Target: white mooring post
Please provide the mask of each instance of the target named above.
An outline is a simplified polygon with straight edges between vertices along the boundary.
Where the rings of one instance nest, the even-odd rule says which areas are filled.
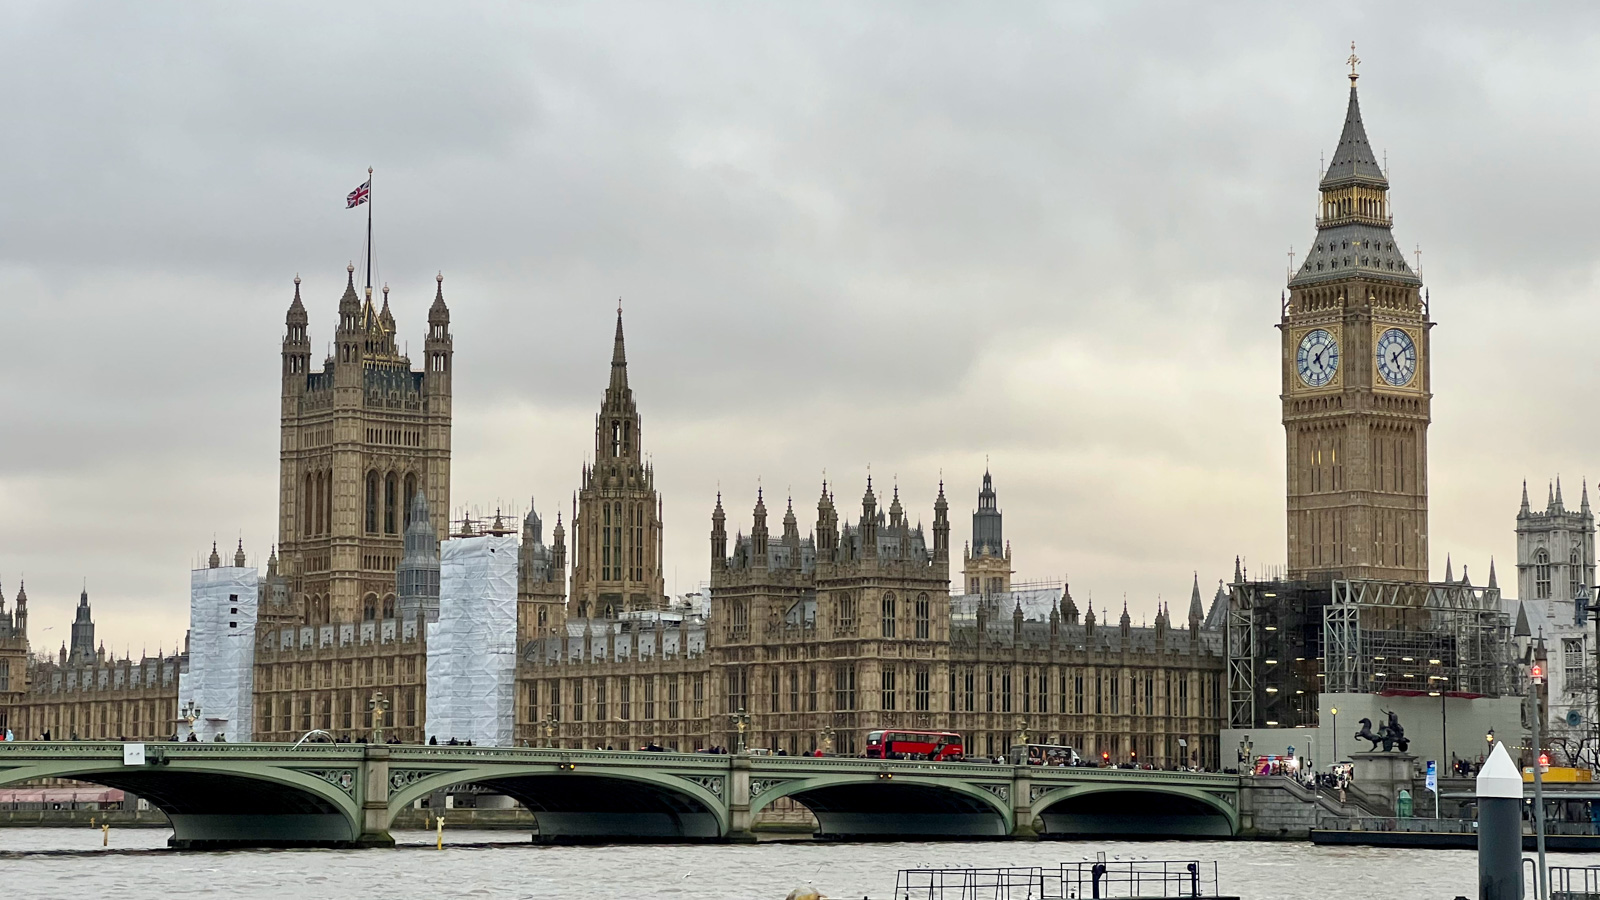
[[[1522,900],[1522,849],[1521,810],[1523,799],[1523,782],[1519,771],[1508,755],[1503,742],[1497,742],[1476,778],[1476,792],[1478,800],[1478,834],[1479,900]]]

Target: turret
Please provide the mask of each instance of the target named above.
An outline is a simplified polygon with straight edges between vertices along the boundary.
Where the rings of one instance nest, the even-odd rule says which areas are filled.
[[[1119,622],[1119,628],[1121,636],[1124,640],[1130,638],[1131,628],[1131,621],[1126,600],[1125,599],[1124,606]]]
[[[876,499],[872,489],[871,475],[867,479],[867,486],[862,499],[862,517],[859,525],[861,533],[861,548],[863,559],[876,559],[878,554],[877,549],[877,512]]]
[[[941,478],[934,508],[934,559],[936,567],[948,573],[950,526],[948,516],[948,502],[945,496],[943,482]]]
[[[559,577],[564,577],[566,566],[566,551],[565,542],[566,532],[561,518],[561,514],[558,509],[558,518],[553,530],[552,559],[552,567]]]
[[[215,569],[220,567],[221,561],[216,542],[214,540],[208,562],[208,568]]]
[[[713,571],[725,571],[727,567],[727,536],[725,528],[726,516],[718,490],[716,504],[712,517],[711,546],[711,565]]]
[[[1200,592],[1198,586],[1198,573],[1195,572],[1188,615],[1189,629],[1197,635],[1201,623],[1204,617],[1204,612]]]
[[[304,392],[310,365],[310,345],[308,335],[308,316],[300,295],[301,278],[297,275],[294,279],[294,295],[286,315],[285,335],[282,347],[282,360],[283,392],[286,397]]]
[[[244,568],[247,562],[245,553],[242,547],[242,537],[239,541],[234,560],[234,566],[237,568]]]
[[[336,331],[336,355],[335,384],[340,387],[360,389],[363,381],[363,374],[361,370],[362,354],[361,302],[353,283],[353,264],[347,266],[347,287],[339,302],[339,325]]]
[[[816,544],[817,558],[819,562],[830,562],[834,560],[839,539],[837,531],[837,515],[831,498],[828,492],[826,479],[824,479],[817,509],[818,513],[816,529]]]
[[[1069,584],[1064,584],[1063,592],[1060,604],[1066,624],[1076,626],[1079,622],[1079,611],[1071,594]]]
[[[792,497],[788,498],[786,511],[783,522],[783,543],[789,552],[790,562],[795,568],[799,567],[800,538],[797,520],[793,511]]]
[[[758,487],[758,498],[753,513],[753,527],[751,535],[752,565],[757,568],[764,569],[768,568],[768,528],[766,522],[767,511],[763,499],[762,490]]]
[[[425,341],[426,373],[427,390],[430,394],[447,396],[450,392],[453,356],[453,339],[449,329],[450,315],[442,293],[443,276],[440,272],[436,277],[436,294],[428,313],[428,335]]]
[[[27,607],[27,596],[25,590],[25,583],[19,582],[19,588],[15,603],[15,607],[13,616],[15,633],[21,637],[26,637],[28,612]]]

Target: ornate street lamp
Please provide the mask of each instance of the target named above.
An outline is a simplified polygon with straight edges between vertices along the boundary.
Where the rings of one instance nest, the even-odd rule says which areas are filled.
[[[190,730],[190,734],[194,735],[194,723],[201,717],[201,708],[190,699],[180,713],[180,718],[186,722]]]
[[[823,726],[821,731],[823,742],[823,747],[825,755],[832,756],[834,751],[835,731],[834,727],[830,724]]]
[[[390,701],[384,697],[380,690],[370,698],[367,706],[372,724],[372,744],[383,744],[382,728],[383,724],[383,718],[390,705]]]
[[[1029,742],[1028,721],[1026,717],[1019,717],[1018,738],[1019,744],[1026,746]]]
[[[750,725],[750,715],[741,707],[737,712],[729,716],[737,732],[736,753],[741,754],[746,753],[746,732]]]
[[[544,730],[546,738],[546,748],[554,748],[554,737],[558,728],[559,721],[552,712],[544,721]]]

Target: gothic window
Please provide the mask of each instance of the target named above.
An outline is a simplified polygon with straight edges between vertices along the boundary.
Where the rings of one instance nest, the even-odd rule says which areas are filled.
[[[548,623],[548,609],[542,606],[538,609],[537,618],[537,623],[540,628],[544,628]]]
[[[881,691],[881,709],[888,711],[896,710],[896,671],[891,668],[886,668],[880,673]]]
[[[382,604],[383,616],[384,619],[393,619],[395,616],[395,598],[392,596],[386,596],[383,600]]]
[[[1563,687],[1568,692],[1574,692],[1581,688],[1585,677],[1584,638],[1562,638],[1562,660],[1564,667]]]
[[[1581,553],[1579,549],[1573,548],[1569,556],[1569,597],[1573,598],[1577,597],[1583,570],[1583,562]]]
[[[609,679],[603,678],[597,678],[595,684],[595,717],[597,721],[607,721],[609,717],[607,702],[607,688]]]
[[[571,721],[580,722],[584,720],[585,709],[584,696],[584,679],[578,678],[572,680],[572,717]]]
[[[312,476],[309,472],[305,474],[304,481],[304,488],[299,503],[299,520],[298,524],[300,534],[303,538],[311,533],[312,507]]]
[[[631,421],[623,422],[622,449],[624,454],[631,454]]]
[[[1536,552],[1534,560],[1535,584],[1535,599],[1548,599],[1550,595],[1551,585],[1550,558],[1548,552],[1542,548]]]
[[[930,602],[927,593],[919,593],[915,603],[915,638],[920,639],[929,639],[931,635]]]
[[[612,580],[612,572],[611,507],[609,503],[602,503],[602,580]]]
[[[384,515],[384,532],[391,535],[397,533],[397,521],[396,508],[398,497],[398,485],[397,476],[391,472],[386,476],[384,492],[385,496]]]
[[[976,576],[971,579],[971,594],[980,594],[980,579]]]
[[[808,669],[808,687],[807,710],[814,713],[818,708],[818,674],[815,668]]]
[[[619,501],[614,504],[614,521],[612,541],[613,547],[613,577],[617,580],[624,580],[623,533],[623,504]]]
[[[856,671],[854,663],[841,663],[835,665],[835,711],[853,711],[856,707]]]
[[[896,637],[896,599],[893,593],[886,593],[883,598],[881,608],[882,630],[882,636],[886,638]]]
[[[370,595],[363,600],[363,621],[372,621],[376,619],[377,615],[377,599]]]
[[[621,453],[622,434],[620,422],[614,421],[611,424],[612,435],[611,438],[611,457],[619,457]]]
[[[402,499],[402,514],[404,527],[410,525],[411,506],[417,490],[417,479],[415,474],[409,473],[404,477]]]
[[[1001,687],[1000,691],[1001,707],[1001,712],[1008,713],[1012,711],[1012,672],[1010,668],[1002,668],[1001,677]]]
[[[797,712],[801,711],[800,702],[800,687],[798,670],[791,669],[789,672],[788,684],[789,696],[789,712]]]
[[[378,529],[379,489],[379,480],[376,471],[367,473],[366,486],[365,531],[369,533],[376,533]]]

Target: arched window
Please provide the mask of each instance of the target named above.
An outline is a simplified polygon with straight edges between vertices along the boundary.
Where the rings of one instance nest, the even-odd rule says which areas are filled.
[[[1574,599],[1577,597],[1580,585],[1583,581],[1584,568],[1582,554],[1578,548],[1573,548],[1570,553],[1569,560],[1569,597]]]
[[[312,510],[313,504],[312,475],[308,471],[304,478],[304,491],[300,498],[298,528],[301,536],[305,537],[311,533]]]
[[[1536,599],[1550,599],[1551,581],[1550,557],[1547,551],[1542,548],[1535,553],[1534,564],[1535,583],[1534,590]]]
[[[398,480],[396,474],[390,472],[385,479],[384,498],[384,531],[388,534],[397,534],[397,513],[396,509],[398,498]]]
[[[382,615],[384,619],[393,619],[395,616],[395,597],[391,595],[384,598],[382,604]]]
[[[914,612],[915,620],[915,638],[920,639],[929,639],[931,635],[930,601],[927,593],[919,593],[916,599]]]
[[[893,593],[886,593],[883,598],[881,608],[881,614],[882,636],[886,638],[896,637],[896,600]]]
[[[378,608],[376,596],[368,595],[363,601],[363,621],[373,621],[377,618]]]
[[[365,530],[369,533],[376,533],[378,529],[379,489],[379,480],[376,472],[372,471],[367,474],[366,483]]]

